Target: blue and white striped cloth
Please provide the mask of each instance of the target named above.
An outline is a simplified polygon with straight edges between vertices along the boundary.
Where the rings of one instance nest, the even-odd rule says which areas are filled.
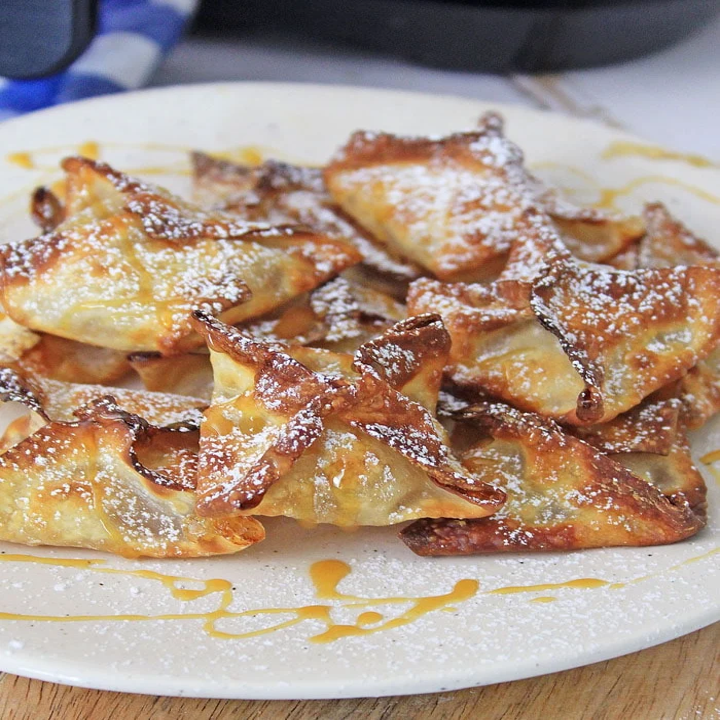
[[[147,82],[160,61],[178,41],[199,0],[99,0],[98,33],[84,53],[64,71],[42,79],[17,81],[0,78],[0,120],[49,106],[98,95],[139,88]]]

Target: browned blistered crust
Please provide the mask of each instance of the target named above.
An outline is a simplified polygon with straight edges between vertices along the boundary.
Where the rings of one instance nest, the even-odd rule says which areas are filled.
[[[334,203],[325,186],[321,168],[305,167],[269,160],[257,167],[237,165],[199,153],[193,153],[193,174],[194,196],[204,207],[217,208],[232,213],[249,221],[276,224],[299,223],[327,236],[344,239],[353,244],[362,255],[365,267],[391,282],[403,284],[421,275],[420,269],[408,260],[386,248],[348,216]]]
[[[402,530],[401,538],[419,555],[451,555],[496,552],[563,550],[626,545],[638,546],[671,543],[691,536],[704,526],[704,519],[689,503],[679,502],[676,494],[666,497],[662,490],[580,440],[564,433],[558,425],[537,415],[524,413],[499,403],[480,403],[462,413],[487,432],[487,439],[464,454],[464,464],[487,481],[491,477],[507,494],[507,502],[495,515],[477,520],[421,520]]]
[[[458,385],[507,400],[521,407],[573,424],[590,425],[605,422],[637,405],[646,396],[681,377],[714,349],[720,339],[720,319],[716,299],[720,291],[720,273],[717,268],[693,266],[624,272],[598,266],[583,266],[565,255],[551,253],[532,281],[499,281],[489,286],[456,284],[450,286],[424,279],[413,283],[408,296],[409,313],[439,311],[453,339],[448,377]]]
[[[19,359],[18,365],[23,371],[61,381],[94,384],[110,384],[123,378],[131,370],[125,353],[116,350],[90,345],[48,334],[42,332],[38,342]]]
[[[47,187],[41,186],[34,191],[31,199],[30,210],[32,219],[39,228],[45,233],[52,232],[56,227],[62,223],[65,218],[65,209],[59,198]]]
[[[707,489],[703,478],[692,460],[688,439],[680,429],[667,454],[658,454],[650,452],[641,452],[617,454],[611,455],[611,458],[659,489],[666,498],[675,506],[686,508],[690,511],[704,524],[707,519]]]
[[[29,375],[9,367],[0,367],[0,402],[20,402],[47,420],[66,422],[74,419],[74,412],[78,407],[89,404],[109,395],[113,396],[115,402],[123,411],[142,417],[151,424],[160,427],[176,426],[197,428],[201,420],[201,411],[207,403],[200,398],[139,390],[104,386],[62,382],[37,375]]]
[[[264,538],[262,526],[252,518],[235,518],[216,521],[197,517],[194,513],[193,473],[196,433],[154,428],[138,416],[121,410],[109,395],[78,409],[74,421],[49,422],[5,451],[0,457],[0,539],[24,544],[80,547],[107,551],[129,557],[198,557],[236,552]]]
[[[682,403],[676,398],[657,397],[654,393],[637,406],[606,423],[587,426],[570,426],[566,430],[606,454],[621,453],[650,453],[664,456],[669,454],[674,446],[678,435]]]
[[[360,260],[360,255],[349,244],[311,232],[308,228],[249,223],[226,213],[201,211],[168,194],[126,176],[101,163],[71,157],[62,163],[67,173],[66,220],[51,233],[23,242],[1,247],[3,305],[10,318],[23,325],[70,339],[125,351],[157,351],[170,355],[198,345],[201,339],[190,331],[189,318],[193,309],[205,309],[234,323],[259,316],[297,295],[310,290]]]
[[[396,325],[369,346],[363,346],[355,356],[352,379],[313,371],[277,347],[253,340],[216,320],[198,313],[195,327],[207,337],[210,350],[227,355],[239,364],[238,372],[251,372],[253,376],[249,400],[255,416],[267,415],[281,420],[281,427],[263,453],[239,477],[236,473],[231,482],[223,481],[233,467],[225,467],[233,453],[231,428],[223,430],[223,404],[212,405],[206,413],[201,440],[201,462],[199,478],[199,513],[219,514],[258,507],[267,493],[314,443],[319,442],[329,422],[336,419],[380,442],[423,471],[437,485],[470,503],[465,512],[486,515],[502,504],[503,495],[459,473],[451,462],[432,415],[418,402],[413,402],[399,391],[417,396],[419,388],[418,377],[422,371],[430,384],[436,381],[434,367],[427,368],[428,348],[443,353],[449,340],[437,316],[429,315],[409,319]],[[427,402],[431,392],[424,388],[418,400]],[[236,402],[249,402],[244,396]]]

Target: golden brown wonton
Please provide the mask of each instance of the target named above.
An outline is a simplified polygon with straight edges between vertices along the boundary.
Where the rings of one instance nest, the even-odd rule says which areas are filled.
[[[415,552],[422,555],[456,555],[490,552],[561,550],[627,545],[636,546],[672,543],[693,535],[704,526],[704,514],[695,512],[703,503],[681,501],[678,488],[669,479],[656,488],[654,472],[644,470],[637,475],[584,442],[563,432],[558,425],[535,414],[521,412],[507,405],[487,402],[473,406],[463,413],[485,432],[485,439],[464,453],[462,462],[476,476],[503,489],[507,495],[507,502],[498,512],[488,518],[469,520],[420,520],[402,531],[401,538]],[[672,466],[665,460],[666,471]]]
[[[8,317],[0,313],[0,364],[15,366],[33,375],[39,375],[63,381],[90,383],[111,383],[123,377],[130,369],[125,354],[108,348],[101,348],[69,340],[45,333],[36,333],[16,323]]]
[[[490,279],[498,275],[515,239],[523,234],[526,214],[532,211],[541,217],[546,228],[558,230],[573,253],[581,259],[595,262],[612,257],[642,234],[644,227],[642,219],[616,217],[594,209],[578,207],[561,198],[557,192],[546,187],[526,171],[521,150],[503,136],[502,118],[492,112],[482,117],[478,130],[436,139],[397,136],[385,133],[356,132],[325,169],[325,180],[335,201],[365,228],[390,247],[412,259],[444,281],[468,281]]]
[[[644,233],[644,223],[642,218],[632,216],[626,217],[596,208],[577,205],[568,198],[563,196],[556,188],[549,187],[534,176],[529,176],[538,209],[546,213],[562,236],[563,241],[575,257],[590,262],[602,262],[616,255]],[[481,116],[478,123],[478,129],[487,134],[495,134],[502,137],[504,133],[504,119],[498,113],[489,112]]]
[[[194,510],[195,499],[182,468],[189,451],[179,449],[181,432],[171,441],[164,432],[160,436],[163,447],[150,448],[155,430],[139,417],[123,411],[108,397],[96,401],[78,411],[73,422],[48,422],[0,456],[0,540],[30,545],[48,545],[91,548],[130,557],[196,557],[237,552],[264,538],[262,526],[252,518],[207,519],[196,517]],[[145,465],[140,457],[152,464]]]
[[[652,203],[645,206],[643,214],[648,229],[635,248],[634,262],[636,268],[666,268],[679,266],[700,265],[720,267],[720,257],[715,249],[689,231],[687,227],[671,215],[665,206],[660,203]]]
[[[385,133],[356,132],[325,169],[325,179],[331,194],[340,207],[380,240],[444,280],[491,277],[500,271],[517,230],[516,226],[525,209],[534,205],[521,151],[495,132],[479,131],[453,135],[439,140],[401,137]]]
[[[337,277],[313,291],[294,300],[262,318],[239,325],[239,330],[253,338],[290,345],[310,345],[340,352],[354,353],[360,345],[372,339],[406,315],[405,308],[390,296],[373,289]],[[149,390],[186,394],[209,399],[212,392],[212,371],[209,355],[198,353],[164,357],[157,353],[136,353],[129,357],[130,363]]]
[[[210,317],[197,314],[197,328],[208,338],[215,376],[214,398],[202,425],[198,488],[198,512],[209,515],[236,513],[292,516],[300,520],[345,525],[387,525],[418,517],[483,517],[502,505],[503,494],[465,474],[444,443],[444,432],[431,413],[436,401],[450,339],[436,316],[416,317],[398,324],[374,341],[364,344],[353,357],[310,348],[281,349],[252,339]]]
[[[257,167],[242,166],[213,158],[202,153],[193,153],[194,198],[204,207],[221,209],[252,221],[276,224],[299,223],[327,236],[345,239],[352,243],[363,256],[363,263],[377,272],[395,279],[409,281],[422,273],[413,263],[387,249],[342,212],[329,195],[324,183],[321,169],[301,166],[270,160]]]
[[[453,340],[448,376],[459,386],[509,401],[522,408],[572,424],[589,425],[605,422],[637,405],[643,398],[687,372],[714,349],[720,339],[720,319],[716,299],[720,290],[720,270],[700,266],[626,271],[582,264],[560,254],[551,255],[532,282],[500,281],[490,286],[457,284],[450,285],[422,278],[411,285],[408,301],[409,313],[440,312]]]
[[[704,524],[706,520],[706,499],[707,489],[702,476],[693,463],[687,438],[680,430],[667,453],[637,452],[610,455],[612,459],[653,485],[675,506],[688,509]]]
[[[158,189],[142,184],[103,164],[72,157],[62,163],[67,175],[65,220],[49,234],[1,247],[3,305],[8,315],[21,325],[82,342],[125,351],[158,351],[171,354],[198,344],[201,340],[190,331],[189,318],[193,309],[205,309],[234,323],[257,316],[318,285],[361,259],[350,245],[303,229],[252,224],[226,214],[203,212]]]
[[[27,406],[47,420],[68,422],[74,419],[74,410],[111,394],[115,403],[125,412],[138,415],[151,424],[160,427],[180,425],[198,428],[202,418],[201,411],[207,404],[200,398],[139,390],[62,382],[40,376],[27,376],[11,368],[0,366],[0,402],[19,402]]]
[[[641,218],[632,216],[628,217],[617,216],[598,209],[578,206],[559,196],[557,190],[543,188],[539,197],[540,206],[547,212],[561,236],[564,243],[575,257],[585,261],[599,263],[604,262],[622,252],[643,234],[645,226]]]

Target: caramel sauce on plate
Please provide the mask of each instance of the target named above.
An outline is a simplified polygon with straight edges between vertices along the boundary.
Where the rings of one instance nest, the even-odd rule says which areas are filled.
[[[200,598],[217,595],[218,607],[212,611],[149,615],[143,614],[41,615],[0,613],[0,620],[19,620],[39,622],[115,622],[172,620],[177,621],[200,620],[205,633],[211,637],[221,639],[243,639],[267,634],[311,620],[319,621],[325,624],[324,631],[309,638],[314,643],[328,643],[352,635],[366,635],[412,623],[429,613],[469,599],[478,594],[479,582],[469,579],[459,580],[450,592],[435,596],[412,597],[362,598],[340,592],[336,587],[352,570],[347,563],[337,560],[324,560],[311,564],[310,576],[318,600],[341,600],[342,604],[320,604],[295,607],[262,608],[240,611],[229,610],[234,598],[232,582],[222,579],[202,580],[165,574],[148,570],[124,570],[105,567],[105,560],[57,559],[18,554],[0,554],[1,562],[26,562],[62,567],[71,567],[103,573],[141,578],[158,582],[168,590],[172,597],[183,602],[191,602]],[[216,627],[221,620],[278,615],[289,616],[286,620],[250,632],[230,632]],[[354,624],[339,624],[332,619],[332,611],[336,608],[362,608]],[[364,609],[381,605],[410,605],[401,614],[388,620],[378,611]],[[200,585],[199,589],[189,589],[182,586],[189,583]]]
[[[122,168],[128,174],[150,175],[165,174],[190,175],[188,164],[189,155],[195,148],[187,146],[156,143],[117,143],[111,142],[101,144],[95,141],[86,141],[76,145],[59,146],[36,149],[32,151],[22,151],[11,153],[6,156],[6,162],[24,169],[32,170],[55,171],[58,167],[47,164],[47,156],[52,154],[64,156],[77,154],[92,160],[96,160],[102,155],[102,148],[129,148],[170,154],[174,158],[166,164],[144,166],[133,168]],[[260,165],[267,157],[279,155],[269,148],[253,145],[245,145],[223,151],[210,153],[215,157],[250,166]]]
[[[10,163],[24,169],[35,169],[35,164],[32,155],[26,152],[15,152],[7,155],[6,160]]]
[[[581,578],[559,583],[552,583],[523,586],[509,586],[489,591],[487,594],[511,594],[552,590],[555,590],[563,588],[592,589],[612,585],[608,581],[592,578]]]
[[[668,150],[661,147],[628,141],[612,141],[600,156],[604,159],[610,159],[629,156],[642,157],[653,160],[664,160],[679,161],[698,168],[717,167],[717,164],[700,155],[683,153]]]
[[[556,162],[548,161],[532,165],[532,170],[547,169],[559,169],[576,176],[583,180],[593,192],[598,192],[598,198],[593,205],[599,209],[610,210],[618,210],[616,202],[618,198],[629,196],[643,186],[655,184],[677,187],[711,204],[720,205],[720,196],[710,193],[702,188],[665,175],[647,175],[636,178],[619,187],[601,187],[596,179],[583,170],[574,166]],[[578,192],[578,188],[562,187],[561,191],[570,196]],[[609,157],[606,150],[601,157]],[[671,154],[673,158],[680,157],[679,154]],[[713,165],[707,161],[709,165]]]
[[[686,183],[675,178],[659,175],[649,175],[636,178],[620,188],[601,188],[600,197],[595,206],[602,209],[616,209],[615,201],[620,197],[629,195],[642,186],[650,184],[663,184],[678,187],[699,198],[712,204],[720,205],[720,196],[712,194],[697,186]]]
[[[321,622],[325,628],[308,639],[315,643],[327,643],[351,636],[363,636],[411,624],[434,611],[457,612],[456,605],[476,596],[481,588],[476,579],[459,579],[449,592],[437,595],[368,598],[347,594],[338,589],[339,584],[351,574],[351,567],[343,561],[332,559],[315,562],[308,569],[318,603],[304,606],[259,608],[237,611],[229,609],[234,600],[233,584],[230,580],[216,578],[207,580],[171,575],[144,569],[126,570],[107,567],[105,560],[48,558],[24,554],[0,554],[0,562],[32,563],[57,567],[71,567],[101,573],[140,578],[160,583],[174,599],[188,603],[207,597],[217,597],[216,609],[202,612],[183,612],[152,615],[144,614],[40,615],[0,612],[0,620],[44,622],[143,622],[163,620],[182,621],[201,621],[201,627],[209,637],[227,640],[239,640],[268,634],[309,621]],[[622,583],[614,583],[594,578],[580,578],[564,582],[522,586],[508,586],[486,591],[483,595],[505,595],[566,589],[587,590],[600,588],[619,589],[720,553],[720,548],[715,548],[703,554],[690,558],[668,569]],[[232,632],[217,626],[222,621],[278,615],[286,618],[258,629],[244,632]],[[354,623],[337,623],[333,618],[333,610],[342,609],[359,609]],[[390,617],[372,608],[401,605],[401,613]],[[553,596],[541,595],[528,600],[535,603],[551,603],[558,599]],[[200,587],[189,588],[188,584]]]
[[[93,141],[86,141],[78,146],[77,151],[79,155],[91,160],[97,160],[100,155],[100,148],[98,143]]]

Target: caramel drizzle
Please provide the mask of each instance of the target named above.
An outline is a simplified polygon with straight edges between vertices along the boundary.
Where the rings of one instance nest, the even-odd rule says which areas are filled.
[[[651,145],[628,141],[612,141],[601,155],[601,159],[611,159],[619,157],[635,156],[653,160],[666,160],[682,162],[697,168],[718,167],[717,164],[702,156],[696,154],[684,153],[668,150],[658,146]]]
[[[217,594],[219,602],[217,609],[205,612],[173,613],[156,615],[136,614],[108,614],[64,616],[21,614],[0,612],[0,620],[47,622],[113,622],[173,620],[178,621],[199,620],[203,631],[210,637],[226,640],[246,639],[268,634],[297,625],[307,620],[319,621],[325,625],[325,630],[308,638],[313,643],[327,643],[351,636],[364,636],[410,624],[435,611],[457,612],[456,604],[477,596],[480,587],[477,579],[458,580],[450,592],[437,595],[415,597],[397,596],[374,598],[361,597],[341,592],[337,587],[351,572],[350,566],[341,560],[324,560],[313,563],[308,570],[319,604],[296,607],[261,608],[234,612],[229,609],[234,599],[233,585],[228,579],[201,579],[170,575],[148,570],[124,570],[106,567],[106,560],[48,558],[22,554],[0,554],[0,561],[42,564],[58,567],[72,567],[101,573],[135,577],[158,582],[168,590],[173,598],[183,602],[190,602]],[[662,570],[621,583],[613,583],[595,578],[581,578],[558,583],[503,587],[485,591],[482,595],[501,595],[543,592],[564,589],[593,589],[605,587],[612,590],[635,584],[720,553],[719,547]],[[230,632],[218,628],[218,622],[253,617],[283,615],[290,618],[250,632]],[[332,616],[333,609],[360,609],[354,624],[336,623]],[[401,614],[386,620],[385,615],[369,608],[388,605],[410,605]],[[535,603],[551,603],[558,599],[553,596],[541,595],[528,601]],[[189,583],[202,585],[197,589],[183,587]],[[328,600],[337,602],[329,605]]]
[[[595,178],[580,168],[562,163],[547,161],[532,165],[533,170],[544,169],[560,169],[579,178],[591,189],[598,194],[598,198],[593,205],[599,209],[612,210],[619,210],[616,202],[618,198],[632,195],[641,187],[654,184],[678,187],[702,200],[720,206],[720,196],[710,193],[702,188],[665,175],[649,175],[638,177],[618,188],[602,187]],[[575,187],[560,187],[560,191],[569,196],[577,195],[582,189]]]
[[[619,188],[601,188],[599,200],[595,203],[595,207],[608,210],[617,209],[616,200],[620,197],[630,195],[642,186],[650,184],[663,184],[678,187],[711,204],[720,205],[720,196],[712,194],[697,186],[686,183],[677,179],[661,175],[649,175],[636,178]]]
[[[103,148],[114,149],[130,148],[181,156],[176,160],[163,164],[124,169],[127,174],[155,175],[162,174],[191,175],[188,166],[188,157],[193,148],[188,146],[156,143],[129,143],[107,142],[101,144],[95,141],[88,141],[75,145],[55,146],[29,151],[21,151],[8,154],[5,159],[9,163],[26,170],[55,171],[56,165],[48,165],[44,156],[77,154],[96,161],[101,156]],[[257,145],[246,145],[212,153],[214,157],[242,164],[254,166],[259,165],[268,157],[278,157],[278,153],[269,147]]]
[[[341,600],[342,604],[320,604],[296,607],[263,608],[241,611],[228,610],[234,599],[232,582],[222,579],[201,580],[194,578],[168,575],[148,570],[123,570],[105,567],[105,561],[44,558],[30,555],[2,554],[0,561],[37,563],[61,567],[73,567],[103,573],[142,578],[159,582],[168,589],[173,598],[186,602],[217,594],[219,601],[217,609],[206,612],[175,613],[156,615],[134,614],[56,616],[8,613],[0,612],[0,620],[20,620],[40,622],[113,622],[175,620],[180,621],[201,620],[204,633],[214,638],[235,640],[256,637],[297,625],[307,620],[316,620],[325,624],[325,630],[309,638],[310,642],[321,643],[333,642],[343,637],[367,635],[409,624],[432,612],[472,598],[478,593],[479,582],[469,579],[458,580],[450,592],[434,596],[369,598],[358,597],[339,592],[337,586],[351,571],[350,565],[338,560],[323,560],[310,565],[310,574],[318,600]],[[290,615],[289,619],[257,630],[239,633],[222,630],[217,627],[219,621],[264,615]],[[396,617],[386,620],[384,615],[373,610],[366,610],[358,614],[355,624],[339,624],[332,619],[332,611],[336,608],[351,608],[364,609],[376,606],[410,604],[409,608]],[[188,589],[181,586],[188,583],[202,584],[200,589]]]

